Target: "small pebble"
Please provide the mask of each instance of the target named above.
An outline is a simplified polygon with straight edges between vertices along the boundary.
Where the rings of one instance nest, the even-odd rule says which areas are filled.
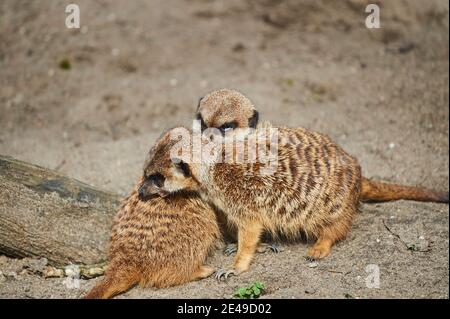
[[[309,269],[310,268],[314,268],[318,267],[318,263],[316,262],[312,262],[308,264]]]
[[[5,264],[6,264],[8,260],[6,256],[2,255],[0,255],[0,265]]]
[[[389,149],[394,149],[396,145],[394,144],[396,143],[391,142],[389,145]]]
[[[116,15],[113,13],[112,13],[108,15],[107,20],[111,22],[116,20]]]
[[[268,62],[264,62],[262,66],[263,66],[263,68],[267,70],[271,68],[271,64]]]
[[[72,278],[77,277],[79,276],[80,272],[79,268],[76,266],[68,266],[66,267],[65,268],[65,275]]]
[[[22,103],[24,99],[24,97],[22,93],[18,93],[14,98],[13,100],[14,104],[17,104],[15,105]]]
[[[178,82],[177,79],[173,78],[171,80],[170,78],[169,84],[172,86],[176,86]]]
[[[120,52],[121,51],[117,48],[113,48],[111,51],[111,55],[114,56],[118,56]]]
[[[9,277],[16,279],[18,279],[18,276],[16,272],[12,271],[8,273],[7,272],[6,276]]]

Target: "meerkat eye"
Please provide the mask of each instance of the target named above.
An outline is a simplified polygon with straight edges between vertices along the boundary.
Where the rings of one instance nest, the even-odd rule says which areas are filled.
[[[165,178],[162,174],[158,173],[154,173],[156,174],[149,175],[146,179],[150,182],[152,182],[155,186],[160,188],[161,187],[164,185]]]
[[[185,162],[181,160],[175,160],[174,163],[177,169],[179,169],[183,174],[186,177],[190,176],[190,170],[189,165]]]

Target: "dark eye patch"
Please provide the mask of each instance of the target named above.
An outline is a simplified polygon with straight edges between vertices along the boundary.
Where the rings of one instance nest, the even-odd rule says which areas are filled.
[[[186,177],[190,176],[190,170],[189,166],[186,162],[179,160],[178,161],[174,161],[175,166],[180,170],[181,170],[184,176]]]
[[[235,129],[237,126],[237,122],[235,121],[231,121],[233,122],[228,122],[220,126],[219,129],[222,133],[226,131],[224,130],[231,129]]]
[[[257,125],[259,120],[259,114],[255,109],[252,116],[252,117],[249,118],[248,124],[250,128],[256,128]]]
[[[150,175],[146,177],[146,179],[147,181],[152,183],[156,186],[158,187],[162,187],[164,183],[165,179],[165,178],[162,174],[158,173],[157,173]]]
[[[207,126],[202,117],[200,113],[197,113],[197,120],[200,120],[201,122],[201,130],[202,132],[207,129]]]

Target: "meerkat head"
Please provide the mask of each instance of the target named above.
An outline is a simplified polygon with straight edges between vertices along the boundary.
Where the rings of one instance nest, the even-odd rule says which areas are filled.
[[[208,128],[217,128],[223,133],[229,129],[242,128],[257,128],[259,114],[249,99],[239,92],[231,89],[220,89],[209,94],[199,100],[197,111],[197,119],[201,121],[202,131]]]
[[[192,176],[190,167],[187,160],[183,160],[187,154],[181,157],[180,151],[188,152],[191,146],[190,139],[173,139],[177,130],[183,130],[190,135],[190,132],[184,128],[175,128],[163,134],[154,145],[149,152],[148,157],[144,165],[144,170],[138,192],[141,199],[157,195],[164,197],[172,193],[184,190],[189,191],[195,191],[197,188],[197,182]]]

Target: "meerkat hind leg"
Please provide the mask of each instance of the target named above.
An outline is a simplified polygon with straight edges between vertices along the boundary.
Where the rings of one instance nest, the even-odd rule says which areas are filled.
[[[248,270],[258,245],[259,240],[263,229],[261,224],[252,220],[251,222],[243,223],[238,226],[238,247],[237,254],[235,258],[233,266],[226,269],[219,269],[216,273],[216,279],[220,280],[222,278],[226,279],[232,275],[237,275]]]
[[[332,246],[337,242],[345,238],[348,232],[350,227],[352,214],[351,215],[352,210],[347,211],[342,211],[342,217],[333,224],[323,228],[320,232],[318,238],[316,242],[308,251],[308,259],[313,260],[324,258],[330,254]],[[346,212],[349,214],[344,214]]]
[[[331,251],[331,248],[334,243],[334,241],[328,238],[326,238],[320,237],[317,241],[308,251],[308,259],[310,260],[314,260],[323,258],[329,255]]]

